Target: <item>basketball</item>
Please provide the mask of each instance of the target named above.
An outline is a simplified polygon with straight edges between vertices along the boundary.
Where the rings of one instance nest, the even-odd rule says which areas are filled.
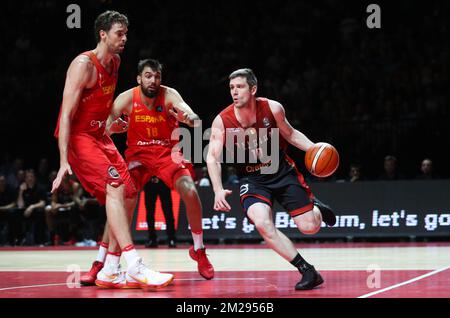
[[[336,149],[330,144],[322,142],[319,142],[310,147],[306,153],[305,158],[305,165],[308,171],[314,176],[324,178],[329,176],[333,174],[337,169],[339,165],[339,155]]]

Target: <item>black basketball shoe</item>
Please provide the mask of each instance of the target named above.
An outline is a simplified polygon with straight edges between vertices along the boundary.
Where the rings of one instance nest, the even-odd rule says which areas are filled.
[[[322,216],[322,220],[329,226],[334,226],[336,222],[336,217],[334,213],[331,208],[327,205],[326,205],[316,198],[313,199],[313,204],[318,207],[321,212]]]
[[[301,270],[302,275],[302,279],[296,284],[295,289],[296,290],[310,290],[322,284],[324,281],[320,274],[317,272],[313,266]]]

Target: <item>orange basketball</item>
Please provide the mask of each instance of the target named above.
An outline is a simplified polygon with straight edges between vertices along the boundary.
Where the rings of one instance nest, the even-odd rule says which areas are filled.
[[[339,155],[336,149],[330,144],[322,142],[319,142],[310,147],[306,153],[305,158],[305,165],[307,169],[312,175],[323,178],[332,175],[337,169],[339,165]]]

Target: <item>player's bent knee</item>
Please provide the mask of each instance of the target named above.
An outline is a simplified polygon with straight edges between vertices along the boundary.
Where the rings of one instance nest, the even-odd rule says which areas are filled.
[[[320,229],[321,225],[321,223],[320,219],[317,219],[314,214],[312,210],[308,212],[307,212],[302,215],[295,217],[294,220],[297,226],[297,227],[303,234],[310,235],[316,234]]]

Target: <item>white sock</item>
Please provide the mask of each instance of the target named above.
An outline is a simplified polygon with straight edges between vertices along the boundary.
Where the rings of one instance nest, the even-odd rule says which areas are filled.
[[[108,254],[107,254],[104,266],[105,271],[107,274],[111,274],[116,273],[120,263],[120,254],[118,253],[112,253],[108,252]]]
[[[129,245],[122,250],[122,254],[124,257],[127,263],[127,267],[129,268],[130,266],[134,264],[139,257],[139,255],[133,245]]]
[[[105,263],[105,261],[108,251],[108,245],[102,242],[100,245],[98,253],[96,260],[96,261],[100,262]]]
[[[204,248],[203,241],[203,231],[196,232],[192,231],[191,232],[193,239],[194,245],[194,249],[196,252],[199,248],[200,249]]]

